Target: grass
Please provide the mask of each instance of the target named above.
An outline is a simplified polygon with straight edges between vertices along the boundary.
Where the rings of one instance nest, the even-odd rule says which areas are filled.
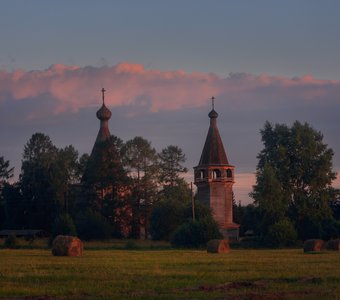
[[[150,242],[135,242],[139,250],[122,250],[126,244],[112,246],[112,250],[108,250],[108,243],[93,242],[87,245],[87,249],[82,257],[53,257],[49,249],[0,249],[0,298],[24,299],[29,296],[33,299],[70,299],[207,299],[340,299],[340,252],[324,252],[313,254],[304,254],[301,249],[277,250],[234,250],[226,254],[209,254],[201,250],[169,250],[161,243],[165,250],[152,249]],[[105,250],[96,250],[101,246]]]

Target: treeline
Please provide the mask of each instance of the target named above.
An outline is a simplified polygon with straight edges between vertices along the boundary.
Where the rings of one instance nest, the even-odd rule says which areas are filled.
[[[35,133],[24,147],[21,171],[18,181],[12,184],[8,183],[13,174],[13,169],[4,158],[0,156],[0,185],[1,189],[0,210],[0,228],[19,229],[43,229],[53,234],[72,232],[85,239],[115,237],[150,237],[157,239],[172,239],[180,244],[203,245],[208,238],[220,236],[216,224],[213,220],[209,209],[196,202],[196,221],[192,221],[192,209],[191,205],[192,191],[181,175],[187,171],[183,165],[186,159],[184,153],[179,147],[170,145],[158,153],[149,142],[140,136],[126,142],[114,136],[103,142],[96,144],[90,156],[86,154],[80,156],[74,147],[57,148],[47,135]],[[323,141],[323,135],[308,124],[303,124],[297,121],[290,127],[284,124],[273,124],[266,122],[264,128],[260,131],[264,147],[258,155],[256,183],[251,194],[255,202],[247,206],[236,205],[234,200],[234,221],[240,224],[240,236],[248,234],[254,235],[260,245],[277,246],[285,246],[294,245],[297,241],[312,238],[330,239],[340,237],[340,191],[331,185],[336,176],[332,166],[333,152]]]
[[[7,180],[13,176],[13,169],[1,156],[1,200],[0,207],[1,221],[0,228],[15,229],[42,229],[54,235],[62,233],[67,234],[76,234],[84,239],[93,239],[115,237],[131,237],[136,238],[153,236],[154,239],[170,239],[173,232],[182,224],[192,220],[191,205],[192,191],[181,175],[188,171],[183,165],[186,158],[179,146],[169,145],[158,153],[147,140],[141,137],[136,137],[126,142],[115,136],[101,142],[96,143],[91,155],[80,155],[72,145],[60,149],[54,145],[49,136],[35,132],[24,147],[20,177],[17,182],[10,184]],[[204,219],[204,228],[209,227],[211,232],[218,232],[217,226],[214,222],[209,209],[198,206],[197,220]],[[202,226],[196,224],[190,226]]]

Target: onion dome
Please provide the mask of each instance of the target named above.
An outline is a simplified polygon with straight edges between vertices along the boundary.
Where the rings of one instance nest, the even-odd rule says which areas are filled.
[[[104,121],[105,119],[105,121],[110,119],[112,115],[111,111],[106,107],[104,103],[103,103],[101,107],[97,112],[96,115],[99,120]]]
[[[210,113],[208,115],[210,119],[216,119],[218,116],[218,114],[213,108]]]

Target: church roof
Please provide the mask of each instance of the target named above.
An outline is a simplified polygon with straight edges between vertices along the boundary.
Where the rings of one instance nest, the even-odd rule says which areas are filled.
[[[97,117],[100,121],[100,127],[96,140],[94,147],[95,147],[98,142],[102,142],[105,141],[109,139],[111,135],[109,130],[108,121],[111,118],[112,114],[110,110],[105,106],[105,101],[104,96],[105,90],[103,87],[102,92],[102,100],[103,102],[101,108],[97,111],[96,115]]]
[[[213,108],[209,114],[210,121],[210,125],[204,146],[199,163],[199,166],[206,165],[229,165],[227,157],[223,144],[217,125],[217,120],[218,114]]]

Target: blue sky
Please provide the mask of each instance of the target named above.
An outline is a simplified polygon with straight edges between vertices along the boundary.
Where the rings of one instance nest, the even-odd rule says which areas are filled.
[[[110,123],[111,132],[125,140],[140,135],[149,139],[158,150],[169,144],[176,144],[184,149],[188,158],[187,166],[190,170],[198,161],[208,127],[209,98],[214,94],[216,98],[216,108],[220,115],[218,122],[230,161],[236,165],[240,184],[235,195],[246,202],[256,165],[256,156],[262,147],[259,132],[265,120],[290,124],[295,120],[305,121],[324,133],[325,141],[335,150],[334,167],[336,171],[340,170],[340,151],[338,114],[340,107],[340,1],[103,1],[10,1],[2,0],[0,12],[0,135],[1,140],[0,153],[14,165],[18,177],[23,146],[34,132],[46,132],[59,147],[72,143],[81,153],[90,151],[99,126],[95,114],[100,102],[100,89],[105,85],[108,104],[113,113]]]

